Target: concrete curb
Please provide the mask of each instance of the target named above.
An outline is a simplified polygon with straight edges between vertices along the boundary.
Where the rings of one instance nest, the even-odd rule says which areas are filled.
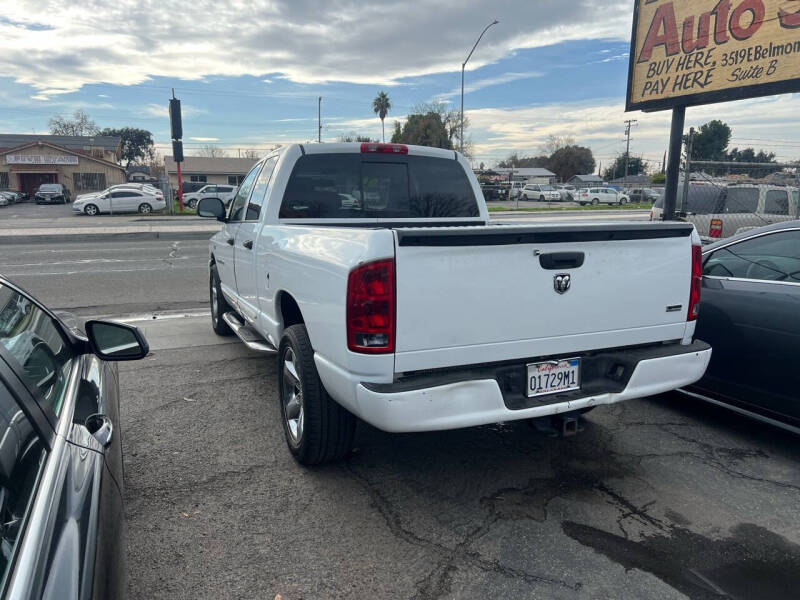
[[[51,232],[36,231],[32,232],[17,231],[9,234],[0,233],[0,245],[35,244],[41,244],[58,242],[71,243],[81,243],[89,241],[95,241],[102,242],[111,241],[167,239],[172,240],[197,240],[210,239],[217,230],[195,230],[177,229],[126,231],[99,231],[95,232],[88,230],[66,232],[56,229]]]

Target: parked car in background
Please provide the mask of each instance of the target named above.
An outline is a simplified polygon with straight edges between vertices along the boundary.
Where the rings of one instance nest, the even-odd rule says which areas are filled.
[[[571,185],[557,185],[556,188],[559,191],[562,201],[574,201],[574,198],[576,190],[575,186]]]
[[[513,181],[506,185],[506,192],[510,186],[511,191],[510,196],[512,200],[518,199],[521,195],[522,189],[526,186],[525,182],[521,181]]]
[[[522,189],[520,199],[538,201],[561,201],[562,195],[554,186],[547,184],[532,184],[528,183]]]
[[[683,205],[682,190],[679,186],[676,214],[680,219],[693,223],[704,241],[708,242],[732,236],[739,232],[769,224],[797,219],[800,211],[800,199],[797,188],[767,184],[755,184],[743,183],[720,186],[713,184],[690,184],[686,205]],[[659,199],[654,205],[651,211],[651,220],[661,220],[663,216],[663,199]]]
[[[501,201],[507,199],[508,188],[495,184],[481,184],[481,190],[486,201]]]
[[[27,193],[22,192],[18,190],[6,189],[2,189],[0,192],[6,194],[6,195],[11,194],[13,197],[13,202],[17,203],[22,202],[28,199]]]
[[[163,192],[158,188],[150,184],[132,183],[124,183],[110,186],[104,190],[85,193],[79,195],[75,198],[75,202],[86,200],[90,198],[97,197],[115,190],[128,189],[138,190],[156,196],[160,195],[163,196]]]
[[[34,196],[36,204],[54,204],[58,203],[65,204],[70,202],[70,192],[63,184],[55,183],[47,183],[45,184],[41,184]]]
[[[141,359],[149,352],[147,342],[134,326],[104,321],[87,321],[85,333],[69,325],[8,280],[0,277],[0,509],[2,513],[0,572],[5,598],[84,598],[96,600],[125,597],[124,485],[119,412],[119,392],[117,370],[113,361]]]
[[[661,198],[661,194],[656,190],[649,188],[634,188],[630,190],[629,195],[630,202],[635,203],[645,203],[649,202],[651,203],[655,202]]]
[[[128,213],[137,212],[143,214],[163,210],[167,207],[162,192],[157,189],[155,194],[146,189],[119,188],[94,196],[88,196],[75,201],[73,208],[74,212],[93,216],[104,213]]]
[[[609,205],[622,204],[627,202],[627,196],[618,192],[615,188],[609,187],[601,187],[599,188],[591,188],[579,190],[576,199],[581,206],[588,205],[594,205],[605,204]]]
[[[797,365],[800,354],[800,221],[795,220],[753,229],[707,246],[703,250],[703,278],[700,310],[696,334],[715,348],[709,366],[703,379],[683,390],[688,394],[735,410],[800,433],[800,370]]]
[[[15,203],[17,200],[17,195],[11,192],[5,191],[0,190],[0,199],[7,205]]]
[[[236,334],[250,349],[277,355],[277,399],[288,449],[301,464],[314,464],[344,457],[351,449],[357,417],[386,432],[436,431],[540,417],[557,419],[564,431],[576,433],[578,415],[598,405],[615,403],[681,387],[700,379],[712,350],[693,336],[700,289],[700,241],[693,227],[684,223],[545,223],[529,225],[492,225],[479,186],[466,158],[450,150],[382,143],[287,144],[258,162],[247,175],[228,210],[215,197],[200,201],[197,215],[222,221],[221,230],[209,240],[209,288],[212,329],[220,335]],[[537,310],[483,311],[501,298],[506,306],[536,305]],[[363,199],[356,207],[343,199],[346,194]],[[230,365],[225,376],[236,378],[235,365]]]
[[[209,184],[204,186],[195,192],[184,193],[183,200],[185,206],[194,209],[202,198],[218,198],[227,206],[235,195],[238,187],[230,185]]]
[[[1,194],[0,195],[0,207],[4,207],[8,206],[11,202],[9,200],[5,195]]]

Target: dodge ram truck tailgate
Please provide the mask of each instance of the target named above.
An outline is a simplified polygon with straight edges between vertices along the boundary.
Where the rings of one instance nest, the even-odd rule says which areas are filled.
[[[685,332],[690,291],[692,256],[692,225],[680,223],[589,224],[420,228],[395,230],[396,260],[396,373],[534,357],[563,356],[570,353],[682,339]]]

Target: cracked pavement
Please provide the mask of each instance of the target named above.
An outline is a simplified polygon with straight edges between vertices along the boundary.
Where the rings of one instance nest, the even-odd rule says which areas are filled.
[[[438,433],[390,435],[361,424],[357,432],[357,451],[345,462],[308,470],[295,464],[286,449],[278,416],[275,360],[252,353],[234,339],[215,336],[206,317],[138,320],[151,344],[153,355],[138,363],[120,363],[121,409],[126,491],[129,592],[130,599],[301,599],[606,598],[795,598],[800,587],[800,447],[797,437],[700,402],[672,395],[596,408],[583,419],[583,431],[573,438],[551,438],[523,422]],[[0,257],[0,268],[54,309],[68,309],[82,316],[207,311],[205,241],[119,241],[115,243],[18,245]]]
[[[583,431],[573,438],[550,438],[523,422],[436,433],[391,435],[359,423],[355,453],[343,463],[308,469],[295,464],[286,450],[278,418],[275,360],[252,353],[235,341],[213,335],[206,317],[143,323],[154,354],[143,362],[120,364],[131,598],[345,598],[791,598],[800,583],[800,454],[796,437],[675,394],[599,408],[584,417]]]

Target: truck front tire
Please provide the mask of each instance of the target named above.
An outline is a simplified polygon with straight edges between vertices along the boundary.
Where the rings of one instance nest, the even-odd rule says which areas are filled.
[[[217,270],[216,265],[212,264],[210,268],[209,288],[212,328],[219,336],[229,336],[233,333],[227,323],[222,319],[222,315],[232,310],[230,306],[227,302],[221,290],[220,282]]]
[[[312,465],[343,459],[351,451],[354,437],[356,418],[329,396],[321,382],[314,362],[313,351],[305,325],[297,324],[286,329],[279,347],[278,364],[279,401],[281,417],[288,448],[295,459],[301,464]]]

